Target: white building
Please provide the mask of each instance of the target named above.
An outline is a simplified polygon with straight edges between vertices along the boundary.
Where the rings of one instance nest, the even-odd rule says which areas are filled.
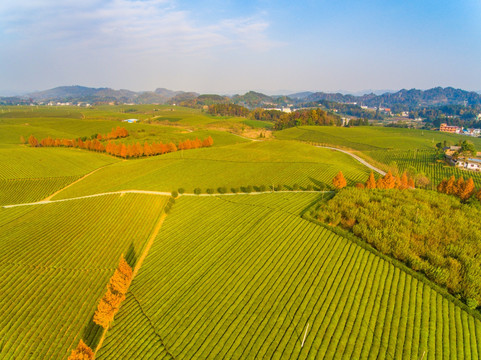
[[[455,160],[455,166],[469,170],[476,171],[481,171],[481,159],[457,159],[459,160]]]

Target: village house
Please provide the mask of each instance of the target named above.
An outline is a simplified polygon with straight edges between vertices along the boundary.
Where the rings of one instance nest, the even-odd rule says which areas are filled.
[[[476,158],[470,158],[458,157],[453,156],[461,149],[461,146],[450,146],[444,148],[445,155],[446,161],[451,165],[462,169],[474,171],[481,171],[481,154],[479,151],[476,155]]]
[[[450,126],[445,123],[441,123],[443,124],[440,124],[440,131],[442,132],[455,133],[459,133],[461,130],[461,128],[457,126]]]

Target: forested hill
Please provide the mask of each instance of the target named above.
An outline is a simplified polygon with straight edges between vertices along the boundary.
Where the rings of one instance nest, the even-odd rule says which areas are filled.
[[[136,92],[128,90],[116,90],[109,88],[92,88],[80,86],[62,86],[53,89],[31,93],[23,96],[9,97],[0,97],[0,104],[33,103],[54,101],[78,103],[83,102],[95,103],[100,102],[134,103],[139,104],[153,103],[157,104],[174,103],[194,107],[222,103],[220,104],[231,103],[244,106],[250,109],[258,107],[280,107],[293,105],[299,107],[317,107],[321,101],[328,101],[340,103],[354,103],[371,107],[376,107],[380,106],[393,108],[397,111],[404,110],[415,110],[428,107],[446,105],[464,105],[472,107],[481,107],[481,94],[460,89],[436,87],[428,90],[404,89],[393,93],[387,92],[381,95],[372,93],[359,96],[338,93],[312,92],[295,93],[289,96],[270,96],[254,91],[250,91],[242,95],[227,96],[214,94],[200,95],[194,92],[174,91],[163,88],[159,88],[154,91],[148,91]]]
[[[385,93],[381,95],[367,94],[360,96],[348,95],[344,95],[340,93],[332,93],[316,92],[302,98],[301,102],[317,102],[322,100],[326,100],[345,103],[348,102],[355,102],[362,105],[371,106],[380,106],[390,107],[400,105],[408,109],[413,109],[418,107],[444,105],[458,104],[475,105],[481,104],[481,95],[475,92],[470,92],[460,89],[436,87],[425,91],[414,89],[409,90],[403,89],[394,93]]]

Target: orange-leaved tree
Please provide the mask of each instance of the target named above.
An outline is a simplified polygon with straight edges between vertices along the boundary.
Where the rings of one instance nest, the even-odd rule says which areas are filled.
[[[346,187],[347,183],[343,175],[342,171],[338,171],[340,172],[333,178],[333,184],[336,189],[341,189],[345,187]]]
[[[460,198],[464,201],[468,200],[473,194],[475,191],[475,187],[474,182],[472,178],[469,178],[464,184],[462,190],[458,192]]]
[[[31,147],[37,147],[38,145],[38,140],[32,135],[31,134],[28,140],[29,143]]]
[[[408,187],[408,177],[406,172],[403,172],[403,173],[400,180],[401,181],[400,188],[401,189],[407,189]]]
[[[392,175],[391,171],[387,171],[389,172],[383,177],[383,184],[385,189],[394,189],[396,184],[396,180],[394,176]]]
[[[449,195],[455,194],[456,192],[456,180],[454,175],[452,175],[446,183],[445,189],[445,193]]]
[[[94,353],[90,347],[85,344],[81,339],[76,349],[72,350],[71,354],[68,358],[68,360],[93,360],[94,358]]]
[[[93,319],[95,323],[101,326],[105,329],[107,329],[113,320],[115,315],[118,311],[123,300],[124,300],[132,279],[133,274],[132,269],[125,260],[122,254],[122,256],[118,266],[110,280],[107,289],[107,291],[99,303]]]
[[[369,189],[375,189],[376,187],[376,181],[374,177],[374,173],[372,172],[371,172],[369,177],[366,183],[366,188]]]

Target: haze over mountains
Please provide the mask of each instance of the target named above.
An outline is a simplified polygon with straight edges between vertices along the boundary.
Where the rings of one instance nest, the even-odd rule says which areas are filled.
[[[426,90],[411,89],[409,90],[403,89],[396,92],[387,92],[378,95],[373,92],[362,95],[355,95],[339,93],[313,92],[308,91],[295,93],[285,96],[277,95],[271,96],[252,91],[243,95],[223,96],[218,98],[223,102],[231,102],[251,107],[262,106],[272,104],[286,104],[315,103],[324,100],[343,103],[355,103],[368,106],[382,106],[403,105],[413,108],[420,106],[433,106],[457,104],[464,105],[481,105],[481,95],[475,92],[449,87],[437,87]],[[163,88],[158,88],[153,91],[145,91],[137,92],[125,89],[116,90],[109,88],[93,88],[81,86],[60,86],[52,89],[30,93],[22,96],[6,97],[0,97],[0,103],[10,104],[30,102],[39,103],[57,102],[86,103],[110,102],[139,104],[156,103],[161,104],[182,102],[196,99],[200,94],[195,92],[175,91]]]

